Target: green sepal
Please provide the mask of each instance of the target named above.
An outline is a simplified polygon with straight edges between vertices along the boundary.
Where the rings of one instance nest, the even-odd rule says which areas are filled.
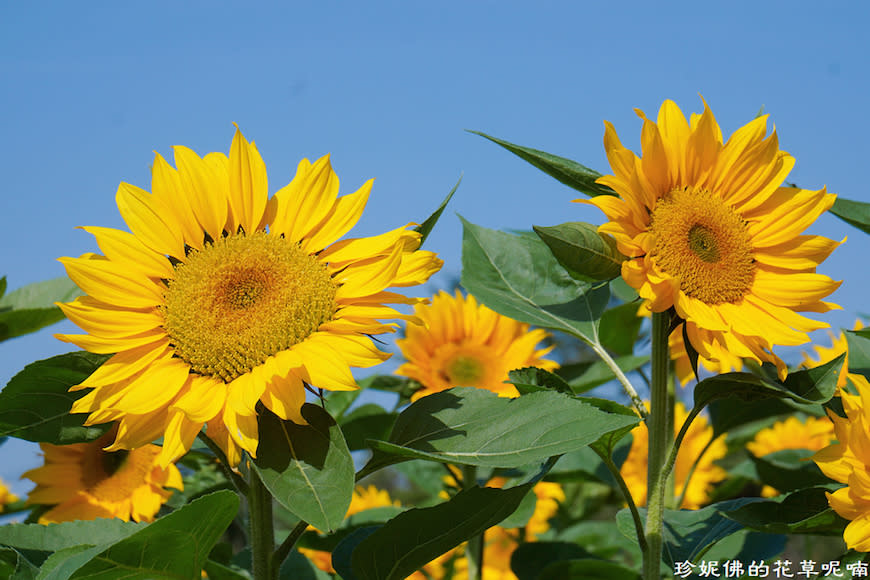
[[[420,245],[422,246],[425,241],[440,218],[444,210],[452,198],[459,186],[462,180],[462,174],[439,206],[431,215],[413,230],[421,234]]]

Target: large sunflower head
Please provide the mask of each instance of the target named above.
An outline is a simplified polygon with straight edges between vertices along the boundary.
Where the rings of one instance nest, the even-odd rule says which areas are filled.
[[[304,384],[331,390],[356,389],[349,367],[371,367],[389,356],[375,348],[368,335],[395,331],[394,318],[408,318],[386,304],[418,302],[386,289],[421,284],[443,264],[432,252],[419,251],[420,235],[404,226],[374,237],[340,240],[360,218],[373,182],[369,181],[353,194],[338,197],[339,182],[326,155],[313,163],[302,159],[293,180],[269,198],[266,169],[256,147],[236,131],[228,156],[214,152],[202,158],[186,147],[175,147],[175,169],[158,154],[154,161],[151,193],[122,182],[117,194],[118,207],[131,232],[86,226],[105,255],[87,254],[78,258],[61,258],[69,275],[87,295],[60,306],[67,316],[89,334],[57,336],[91,352],[116,354],[75,389],[94,389],[74,404],[73,412],[89,413],[88,424],[118,420],[120,429],[111,450],[138,447],[162,436],[164,440],[160,461],[165,466],[186,451],[201,428],[224,449],[232,465],[239,461],[241,448],[254,455],[258,444],[257,409],[259,402],[282,418],[304,423],[300,410],[305,398]]]
[[[814,271],[839,243],[821,236],[800,234],[834,203],[835,196],[822,189],[814,191],[782,186],[795,160],[780,148],[775,130],[767,136],[767,116],[760,116],[739,129],[724,143],[721,131],[709,107],[687,120],[674,102],[665,100],[655,123],[638,110],[643,123],[640,158],[622,145],[611,123],[606,123],[604,144],[613,173],[597,180],[613,189],[619,196],[600,196],[584,201],[601,209],[610,220],[598,229],[615,237],[620,251],[630,259],[623,262],[622,275],[656,313],[673,308],[686,323],[688,336],[698,353],[712,360],[714,342],[739,357],[776,363],[783,377],[786,371],[784,363],[772,353],[773,345],[796,345],[808,341],[807,332],[828,326],[798,314],[805,311],[824,312],[836,306],[822,300],[840,284]]]
[[[501,315],[479,303],[470,295],[465,297],[457,290],[454,297],[443,291],[433,297],[431,304],[420,304],[415,307],[415,315],[425,324],[421,325],[407,325],[405,338],[396,341],[406,361],[395,373],[417,380],[423,387],[414,393],[412,400],[456,386],[468,386],[486,389],[505,397],[515,397],[519,394],[513,385],[506,383],[509,371],[525,367],[535,366],[550,370],[557,368],[557,363],[543,358],[553,347],[538,348],[538,343],[550,335],[542,329],[529,330],[529,325]]]
[[[709,493],[713,485],[726,477],[727,473],[713,462],[727,455],[727,447],[721,436],[710,443],[714,430],[703,415],[697,415],[687,431],[677,454],[673,474],[675,495],[684,497],[680,509],[697,509],[709,501]],[[648,441],[648,429],[645,422],[641,422],[632,431],[633,440],[628,455],[619,470],[637,505],[645,505],[647,500]],[[674,410],[674,433],[676,436],[689,414],[682,402],[677,401]]]
[[[42,443],[40,447],[44,456],[44,465],[22,475],[38,484],[28,495],[27,503],[54,506],[39,517],[39,523],[44,524],[76,520],[90,520],[98,518],[117,518],[127,521],[152,521],[162,505],[173,493],[166,488],[183,489],[181,475],[173,463],[163,468],[156,462],[161,450],[157,445],[148,445],[129,451],[123,450],[110,452],[102,449],[110,443],[114,433],[110,432],[93,442],[60,446]]]

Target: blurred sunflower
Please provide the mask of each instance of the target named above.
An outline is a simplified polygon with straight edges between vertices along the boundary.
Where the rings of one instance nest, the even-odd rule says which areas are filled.
[[[848,373],[848,348],[847,341],[844,331],[837,336],[829,332],[832,343],[831,347],[825,347],[814,345],[813,348],[818,359],[805,351],[802,366],[809,368],[813,368],[824,364],[836,358],[846,352],[846,356],[838,380],[837,387],[842,389],[847,383],[847,378],[861,377],[861,375]],[[864,326],[861,320],[856,320],[852,330],[862,330]]]
[[[723,469],[714,464],[716,460],[726,456],[727,447],[721,436],[710,443],[714,430],[703,415],[699,415],[693,421],[685,435],[677,455],[673,471],[675,496],[683,496],[683,501],[679,507],[685,509],[697,509],[709,501],[709,491],[713,484],[724,479],[727,474]],[[619,470],[637,506],[645,505],[647,500],[648,438],[648,430],[645,423],[641,422],[631,432],[633,439],[628,455]],[[678,433],[688,414],[684,405],[677,401],[674,410],[674,435]],[[686,481],[691,476],[686,489]]]
[[[620,251],[629,258],[622,264],[622,277],[640,294],[653,312],[663,312],[673,307],[686,324],[688,338],[702,357],[716,361],[717,346],[739,357],[776,363],[782,378],[787,367],[772,351],[773,345],[796,345],[809,341],[807,333],[829,325],[803,317],[798,312],[825,312],[837,306],[822,300],[840,285],[814,270],[839,244],[825,237],[799,235],[835,202],[834,194],[781,186],[794,164],[794,158],[780,150],[775,130],[767,137],[767,115],[761,116],[739,129],[724,143],[720,128],[707,105],[702,115],[693,114],[688,122],[676,104],[668,100],[662,104],[656,123],[637,110],[644,122],[641,136],[642,158],[623,147],[612,125],[606,121],[604,145],[613,173],[597,180],[619,194],[575,201],[592,204],[602,210],[609,220],[598,231],[615,236]]]
[[[826,417],[807,417],[804,422],[793,416],[783,421],[777,421],[770,427],[760,430],[746,446],[749,451],[758,458],[774,452],[789,449],[804,449],[812,451],[817,451],[829,445],[835,438],[833,423]],[[766,485],[762,489],[761,496],[766,497],[773,497],[779,495],[779,491],[770,486]]]
[[[11,491],[5,483],[0,479],[0,514],[4,511],[6,505],[16,502],[19,498],[14,494]]]
[[[485,389],[504,397],[515,397],[520,395],[512,384],[506,383],[509,371],[531,366],[552,370],[558,367],[557,363],[543,358],[553,347],[537,348],[538,343],[550,335],[542,329],[529,330],[529,325],[503,316],[480,304],[470,295],[464,298],[458,289],[454,297],[443,291],[433,297],[431,304],[419,304],[415,306],[415,315],[425,324],[421,325],[407,325],[405,338],[396,341],[406,361],[395,373],[414,379],[423,386],[412,395],[412,400],[457,386],[467,386]]]
[[[847,486],[832,493],[826,493],[830,507],[842,517],[851,520],[844,532],[844,539],[848,548],[863,552],[870,552],[870,384],[863,376],[857,375],[848,377],[856,395],[844,389],[839,391],[846,417],[841,417],[831,411],[827,412],[833,423],[836,441],[815,454],[812,458],[826,476]]]
[[[166,488],[183,489],[181,476],[175,465],[160,466],[157,460],[162,448],[155,445],[147,445],[133,450],[104,451],[114,436],[114,432],[110,431],[94,442],[59,446],[41,443],[40,447],[44,456],[44,465],[22,474],[37,484],[27,497],[27,503],[55,506],[40,516],[39,523],[44,524],[66,521],[105,518],[150,522],[173,493]]]
[[[269,199],[266,169],[256,147],[236,131],[228,156],[215,152],[201,158],[185,147],[175,147],[176,171],[158,154],[153,165],[152,193],[122,182],[117,194],[118,207],[131,232],[86,226],[105,255],[86,254],[79,258],[60,258],[70,277],[87,295],[61,306],[66,316],[89,334],[57,337],[94,353],[117,353],[75,389],[94,388],[74,405],[72,412],[89,413],[88,424],[118,420],[118,435],[110,450],[137,448],[162,436],[164,445],[158,461],[165,466],[185,453],[204,425],[235,466],[243,449],[253,456],[258,444],[257,403],[261,403],[282,418],[304,424],[300,409],[305,399],[305,384],[331,390],[357,389],[349,367],[372,367],[390,356],[374,347],[369,335],[396,330],[383,319],[409,318],[385,304],[419,302],[386,289],[423,283],[443,264],[432,252],[418,251],[421,235],[402,227],[374,237],[340,240],[359,219],[371,191],[371,179],[353,194],[338,197],[339,182],[326,156],[313,163],[302,159],[293,180]]]

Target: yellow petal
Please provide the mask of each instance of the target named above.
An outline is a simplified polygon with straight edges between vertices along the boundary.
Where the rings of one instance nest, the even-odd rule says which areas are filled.
[[[370,178],[357,192],[336,199],[334,206],[317,227],[313,229],[309,239],[303,243],[304,249],[311,253],[318,252],[347,233],[358,221],[361,216],[369,197],[373,183]]]
[[[229,201],[225,195],[227,187],[221,187],[216,184],[222,178],[215,174],[214,167],[202,159],[190,149],[182,146],[174,146],[175,160],[181,182],[189,194],[189,200],[195,216],[202,229],[214,240],[220,239],[227,220]]]
[[[169,210],[147,192],[130,184],[121,183],[116,195],[116,201],[122,217],[129,228],[140,241],[158,254],[171,256],[181,259],[185,256],[184,242],[181,231],[175,228],[171,222],[167,223],[162,216],[168,216]]]
[[[113,262],[127,265],[140,271],[146,276],[157,278],[171,278],[174,271],[169,261],[165,256],[154,251],[141,242],[137,237],[127,232],[110,228],[98,227],[81,227],[86,231],[94,236],[100,248],[108,259]]]
[[[89,258],[73,258],[63,257],[58,259],[65,267],[68,275],[84,292],[100,301],[120,307],[133,308],[151,308],[163,303],[161,286],[122,264],[117,264],[105,259]]]
[[[229,160],[229,181],[230,185],[229,198],[233,228],[242,227],[246,233],[253,233],[259,224],[264,213],[268,197],[268,185],[265,165],[254,144],[247,141],[237,128],[231,146]]]

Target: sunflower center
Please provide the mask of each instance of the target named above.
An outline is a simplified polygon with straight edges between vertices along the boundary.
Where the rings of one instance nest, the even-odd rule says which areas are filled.
[[[260,231],[249,235],[242,233],[226,237],[206,245],[202,251],[193,251],[176,267],[174,279],[169,281],[162,308],[166,330],[177,356],[186,361],[195,372],[229,382],[264,362],[270,356],[301,342],[334,316],[336,285],[324,264],[283,238]]]
[[[474,386],[485,376],[485,368],[483,363],[476,357],[464,355],[459,355],[450,361],[446,370],[451,384],[458,386]]]
[[[651,217],[650,231],[653,235],[654,245],[651,253],[661,270],[678,280],[681,290],[687,295],[709,304],[734,303],[740,301],[750,289],[754,279],[755,267],[751,241],[745,220],[719,197],[707,191],[690,188],[679,188],[671,191],[658,201]]]

